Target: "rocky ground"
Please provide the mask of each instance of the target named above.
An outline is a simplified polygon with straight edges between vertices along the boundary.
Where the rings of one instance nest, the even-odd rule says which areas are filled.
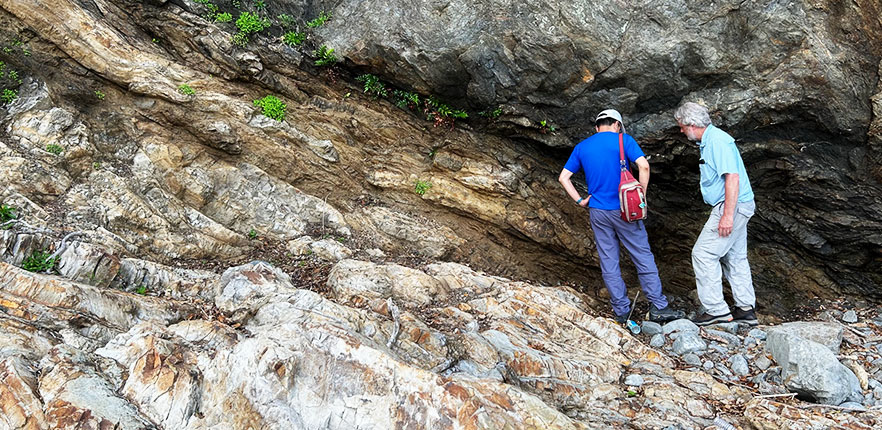
[[[459,264],[435,262],[408,267],[388,262],[374,249],[354,250],[334,239],[306,236],[288,242],[281,265],[300,269],[284,271],[267,262],[253,262],[216,272],[165,266],[144,260],[114,257],[104,248],[74,239],[62,249],[56,275],[34,273],[0,262],[1,410],[0,428],[89,428],[109,425],[118,428],[348,428],[588,428],[727,429],[726,425],[757,429],[872,428],[882,424],[882,320],[880,308],[838,309],[843,303],[832,303],[802,321],[752,327],[723,323],[699,329],[686,319],[660,325],[644,321],[642,334],[634,336],[608,318],[595,316],[590,298],[568,287],[543,287],[482,274]],[[3,259],[19,265],[35,242],[54,248],[61,243],[17,224],[2,235]],[[349,258],[373,254],[374,261]]]
[[[868,0],[758,5],[741,2],[683,3],[591,10],[576,2],[524,2],[499,11],[494,2],[449,3],[153,0],[0,0],[0,386],[0,429],[59,429],[646,428],[872,428],[879,425],[879,309],[872,304],[831,302],[831,297],[879,298],[882,231],[878,161],[882,126],[879,6]],[[685,321],[645,328],[636,338],[604,316],[606,303],[584,211],[570,203],[555,180],[569,147],[591,129],[584,112],[615,103],[653,163],[652,217],[646,222],[667,290],[681,293],[674,303],[691,310],[688,252],[704,214],[697,192],[696,150],[678,135],[670,113],[683,98],[704,100],[739,140],[761,208],[751,224],[751,253],[763,324],[755,329],[725,325],[698,329]],[[270,20],[270,27],[241,38],[237,21],[245,15]],[[286,105],[281,119],[254,104],[271,93]],[[329,43],[341,57],[335,65],[316,65],[317,49]],[[376,72],[393,96],[371,93],[361,76]],[[440,114],[440,99],[460,103],[469,119]],[[414,92],[421,105],[396,104],[395,91]],[[304,31],[301,46],[283,41],[287,30]],[[628,37],[630,50],[592,36]],[[324,24],[305,25],[328,10],[334,16]]]

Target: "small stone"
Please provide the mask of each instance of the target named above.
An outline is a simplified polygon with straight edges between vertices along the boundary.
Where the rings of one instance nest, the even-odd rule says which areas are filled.
[[[730,322],[726,323],[720,323],[711,325],[710,328],[717,329],[729,333],[733,334],[737,334],[739,324],[735,322]]]
[[[841,320],[847,323],[856,323],[858,320],[856,313],[854,310],[850,310],[846,312],[843,315]]]
[[[386,254],[380,249],[376,248],[371,248],[364,251],[368,254],[367,255],[373,258],[385,258]]]
[[[708,348],[722,354],[728,354],[728,349],[719,344],[715,342],[711,342]]]
[[[684,362],[690,365],[695,366],[702,366],[702,361],[697,355],[690,353],[687,354],[683,355],[682,359],[683,357]]]
[[[752,329],[748,332],[748,336],[760,340],[766,340],[767,336],[766,332],[760,329],[756,328],[753,329]]]
[[[679,320],[672,321],[668,323],[663,326],[663,334],[670,334],[676,332],[684,332],[697,333],[699,330],[698,326],[691,321],[686,319],[677,319]]]
[[[772,363],[770,359],[764,355],[760,355],[755,361],[755,363],[756,367],[763,371],[767,370],[770,367]]]
[[[662,326],[656,322],[648,321],[644,321],[642,324],[641,331],[648,336],[653,336],[660,333],[663,333]]]
[[[656,348],[662,347],[665,343],[665,339],[664,335],[659,333],[660,334],[657,334],[653,335],[650,341],[650,346]]]
[[[722,341],[726,342],[728,346],[736,347],[741,345],[741,341],[739,337],[735,335],[725,331],[717,330],[715,325],[707,329],[705,333],[713,338],[718,341]]]
[[[712,361],[708,360],[704,362],[702,367],[706,370],[709,370],[713,368],[714,367],[714,363]]]
[[[721,374],[729,377],[733,376],[732,372],[722,364],[719,363],[715,365],[715,369]]]
[[[746,337],[744,340],[743,345],[745,349],[751,349],[757,346],[757,340],[751,337]]]
[[[642,376],[638,374],[631,374],[626,377],[624,383],[629,386],[633,386],[637,387],[641,386],[644,382],[644,380]]]
[[[737,375],[744,376],[749,374],[749,367],[747,362],[743,355],[737,354],[733,356],[728,360],[732,371]]]
[[[845,402],[839,405],[841,407],[854,409],[864,411],[866,411],[866,408],[861,404],[856,402],[848,401],[850,402]]]
[[[695,333],[691,332],[681,333],[681,335],[674,341],[673,348],[674,352],[678,355],[707,350],[707,344]]]

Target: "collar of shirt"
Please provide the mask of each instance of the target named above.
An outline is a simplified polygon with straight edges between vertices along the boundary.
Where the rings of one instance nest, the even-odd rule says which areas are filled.
[[[709,133],[713,128],[715,128],[713,124],[709,124],[706,128],[702,136],[702,138],[699,144],[700,148],[703,149],[707,143],[708,139]]]

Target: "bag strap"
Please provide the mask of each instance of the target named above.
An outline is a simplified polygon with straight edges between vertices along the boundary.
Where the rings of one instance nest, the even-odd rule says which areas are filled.
[[[619,132],[619,136],[620,161],[621,169],[623,171],[627,170],[626,169],[626,164],[623,145],[623,133]]]

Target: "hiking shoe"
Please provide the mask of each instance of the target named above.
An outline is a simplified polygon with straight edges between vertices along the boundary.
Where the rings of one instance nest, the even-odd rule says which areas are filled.
[[[628,315],[626,314],[624,315],[615,315],[615,321],[620,324],[625,324],[628,319]]]
[[[661,323],[662,322],[667,322],[686,317],[684,311],[678,311],[673,309],[669,306],[659,309],[653,304],[651,303],[649,313],[649,320],[655,322]]]
[[[732,312],[733,320],[734,322],[743,323],[752,326],[758,325],[758,320],[756,316],[754,308],[751,307],[749,310],[743,310],[739,307],[735,306]]]
[[[717,323],[730,322],[733,320],[732,314],[728,313],[721,315],[712,315],[706,312],[692,319],[692,322],[698,326],[704,326]]]

